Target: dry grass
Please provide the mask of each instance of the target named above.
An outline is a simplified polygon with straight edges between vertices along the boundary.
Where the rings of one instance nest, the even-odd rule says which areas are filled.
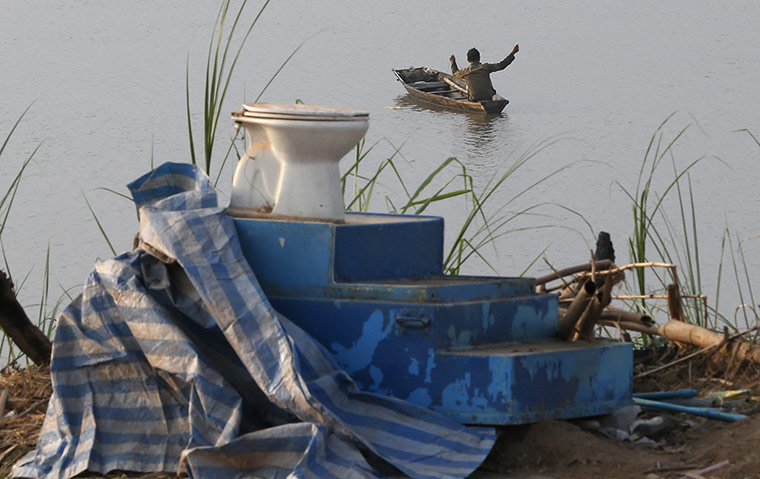
[[[48,400],[52,391],[50,382],[49,371],[45,369],[29,369],[25,370],[6,370],[0,378],[0,391],[7,389],[10,395],[5,407],[0,424],[0,478],[6,478],[13,464],[21,457],[35,448],[41,426],[44,419]]]
[[[10,397],[3,412],[4,417],[0,423],[0,479],[8,478],[12,467],[21,457],[35,448],[39,434],[45,415],[47,406],[52,390],[49,369],[44,369],[35,368],[23,370],[9,369],[4,371],[0,377],[0,391],[7,389],[10,393]],[[80,475],[81,478],[99,478],[103,477],[124,478],[166,479],[176,477],[171,474],[132,474],[120,472],[114,472],[107,476],[95,475]]]
[[[751,449],[756,447],[760,438],[756,432],[759,397],[752,396],[742,408],[741,412],[752,416],[751,420],[745,420],[730,426],[720,422],[688,417],[702,425],[674,429],[667,441],[671,450],[652,449],[593,436],[564,421],[543,422],[532,426],[515,426],[504,429],[509,433],[498,443],[482,470],[486,472],[495,467],[500,473],[519,471],[546,472],[561,468],[568,478],[582,477],[610,464],[628,464],[639,472],[651,464],[661,461],[679,464],[703,463],[698,457],[714,456],[713,463],[729,457],[733,465],[731,470],[714,477],[727,477],[753,468]],[[4,388],[10,391],[10,399],[5,409],[5,418],[0,425],[0,479],[6,479],[13,465],[21,457],[35,448],[51,389],[49,370],[35,368],[27,370],[5,370],[0,377],[0,391]],[[636,392],[693,388],[705,393],[710,391],[730,389],[752,389],[756,395],[760,388],[760,365],[735,362],[717,353],[712,355],[702,355],[634,382]],[[585,464],[574,463],[573,471],[564,470],[565,455],[577,459],[582,453],[565,444],[560,451],[555,441],[542,450],[540,446],[558,433],[565,434],[570,443],[576,442],[582,437],[597,442],[602,448],[598,458]],[[674,347],[655,353],[646,365],[637,365],[635,374],[669,362],[689,352]],[[125,478],[170,479],[178,476],[166,473],[140,474],[117,471],[104,476],[95,474],[79,475],[80,478]],[[625,478],[634,476],[618,471],[608,477]],[[693,448],[699,449],[699,454],[686,454]],[[731,436],[732,441],[725,440],[720,434]],[[720,438],[723,442],[719,445],[714,442]],[[552,432],[542,430],[548,427]]]

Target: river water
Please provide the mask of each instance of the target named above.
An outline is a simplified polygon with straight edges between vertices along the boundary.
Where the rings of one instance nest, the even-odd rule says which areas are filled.
[[[610,231],[621,264],[628,261],[626,240],[632,233],[632,203],[620,186],[633,191],[648,144],[657,127],[672,114],[662,133],[665,145],[686,128],[660,169],[652,190],[662,193],[673,178],[672,171],[704,157],[692,170],[705,293],[714,295],[724,229],[740,240],[751,276],[759,263],[756,216],[760,200],[756,171],[760,148],[749,132],[760,136],[760,58],[755,51],[760,39],[760,3],[705,1],[516,2],[503,0],[414,2],[392,0],[379,2],[274,0],[263,14],[239,60],[222,115],[217,153],[221,156],[232,130],[227,113],[253,101],[288,55],[304,42],[262,97],[262,101],[313,103],[357,108],[370,112],[368,165],[375,165],[401,147],[395,163],[412,189],[445,159],[453,155],[465,164],[478,189],[538,145],[545,145],[488,201],[492,208],[508,203],[520,191],[558,169],[565,168],[507,205],[510,212],[542,204],[531,216],[522,215],[502,231],[507,233],[482,252],[499,275],[520,274],[542,252],[557,268],[586,261],[598,231]],[[75,295],[96,259],[112,256],[84,200],[85,196],[117,251],[129,249],[138,226],[131,202],[106,190],[127,193],[124,185],[163,161],[189,161],[185,106],[185,74],[189,72],[192,115],[199,138],[206,50],[218,7],[213,1],[67,1],[3,0],[0,24],[0,138],[4,138],[25,107],[32,105],[2,156],[3,192],[26,157],[39,147],[17,193],[2,242],[10,269],[33,316],[40,298],[48,248],[50,252],[50,300],[55,302],[65,288]],[[468,48],[477,45],[485,62],[500,61],[517,42],[521,48],[513,65],[491,77],[498,92],[512,101],[502,115],[489,117],[436,110],[415,104],[395,79],[390,69],[424,65],[446,71],[449,55],[456,54],[461,66]],[[456,201],[430,210],[446,218],[449,239],[466,213],[465,203]],[[399,204],[400,188],[389,175],[375,195],[371,210],[387,212],[385,194]],[[729,315],[742,300],[730,282],[721,289],[721,307]],[[494,274],[483,262],[472,261],[464,272]],[[233,172],[228,166],[221,174],[220,189],[228,192]],[[549,267],[539,260],[528,274],[544,274]],[[252,1],[245,17],[249,23],[260,4]]]

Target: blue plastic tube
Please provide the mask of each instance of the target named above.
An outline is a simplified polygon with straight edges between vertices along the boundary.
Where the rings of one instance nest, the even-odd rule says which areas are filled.
[[[657,400],[659,399],[680,398],[691,398],[697,396],[698,392],[692,389],[681,389],[683,390],[669,391],[656,392],[644,393],[637,393],[633,394],[633,397],[637,398]]]
[[[677,412],[682,412],[704,417],[732,422],[738,421],[746,418],[747,416],[739,414],[735,414],[727,413],[710,408],[685,406],[636,397],[632,397],[634,403],[641,406],[646,409],[650,409]]]

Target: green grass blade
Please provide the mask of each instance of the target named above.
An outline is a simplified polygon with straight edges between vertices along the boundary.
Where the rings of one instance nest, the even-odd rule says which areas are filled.
[[[423,180],[415,191],[409,199],[409,203],[413,203],[419,196],[424,189],[446,168],[453,162],[461,163],[457,158],[453,157],[449,157],[444,161],[436,168]],[[402,208],[402,214],[409,208]]]
[[[536,264],[541,257],[543,257],[550,247],[550,245],[547,245],[542,251],[538,253],[522,272],[519,275],[519,277],[525,277],[530,269]]]
[[[128,195],[106,187],[97,187],[96,190],[102,190],[127,200],[132,203],[134,203],[134,201],[132,197]]]
[[[44,326],[45,314],[47,307],[49,292],[50,266],[50,246],[49,242],[46,253],[45,266],[43,276],[42,292],[39,306],[38,317],[38,325]]]
[[[743,132],[747,133],[755,142],[759,147],[760,145],[760,140],[748,129],[744,128],[744,129],[737,130],[735,131]]]
[[[26,108],[15,122],[6,137],[3,143],[0,147],[0,157],[2,154],[10,140],[10,139],[18,126],[24,117],[31,107],[33,103]]]
[[[290,54],[286,59],[279,67],[271,77],[262,89],[256,98],[254,102],[258,102],[271,84],[279,74],[305,43],[315,35],[312,36],[301,42]]]
[[[188,51],[186,67],[186,76],[185,80],[186,92],[186,106],[187,124],[190,149],[191,162],[193,165],[197,165],[194,144],[192,123],[190,103],[189,78],[189,69],[190,55]]]
[[[107,243],[113,255],[116,256],[117,253],[103,227],[86,196],[83,190],[81,193],[85,201],[90,212],[93,217],[102,236]]]
[[[227,163],[231,153],[234,149],[237,159],[242,157],[242,155],[235,144],[237,137],[233,135],[230,139],[230,145],[227,150],[225,154],[224,158],[217,172],[216,178],[213,183],[214,188],[216,188],[221,178],[221,176]]]

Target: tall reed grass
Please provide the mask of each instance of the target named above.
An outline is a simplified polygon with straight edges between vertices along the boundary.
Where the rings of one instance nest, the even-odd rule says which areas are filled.
[[[42,141],[22,162],[16,173],[12,178],[0,200],[0,249],[3,259],[4,270],[14,285],[14,289],[17,294],[23,287],[31,272],[27,273],[25,277],[20,281],[13,275],[2,238],[25,171],[42,145]],[[49,249],[43,278],[44,285],[38,311],[38,324],[42,325],[51,317],[47,312],[47,299],[49,292]],[[15,350],[12,343],[4,332],[0,330],[0,354],[6,352],[8,364],[19,361],[23,356],[21,352]],[[4,152],[13,135],[32,105],[29,105],[16,120],[7,134],[0,148],[0,160],[4,160]]]
[[[227,28],[230,17],[231,0],[224,0],[221,4],[215,21],[214,28],[215,33],[211,38],[208,49],[206,65],[203,118],[203,131],[204,163],[206,175],[211,176],[211,167],[214,144],[221,113],[235,67],[247,40],[267,6],[270,0],[265,1],[254,18],[247,27],[241,40],[235,45],[235,33],[242,18],[248,0],[243,0],[231,20],[232,24]],[[190,58],[188,53],[186,73],[186,108],[191,160],[193,164],[197,164],[193,134],[190,93],[189,62]]]
[[[482,251],[488,247],[496,248],[495,241],[504,235],[523,229],[524,225],[512,227],[520,217],[527,215],[547,204],[536,204],[516,210],[509,209],[519,199],[540,185],[571,166],[570,164],[559,167],[529,185],[521,185],[517,172],[540,153],[555,144],[559,139],[551,138],[534,145],[514,161],[505,165],[504,169],[493,174],[486,184],[480,187],[476,185],[465,164],[455,157],[448,157],[440,163],[414,188],[410,188],[401,167],[396,161],[400,156],[401,146],[397,147],[384,137],[366,149],[364,140],[357,145],[354,160],[341,178],[346,209],[350,211],[368,211],[375,191],[383,181],[386,189],[401,190],[400,198],[392,198],[386,194],[383,198],[387,210],[392,213],[409,214],[423,214],[434,203],[446,202],[447,208],[464,211],[464,219],[458,227],[456,234],[444,257],[444,272],[453,275],[460,274],[464,264],[474,258],[478,258],[493,271],[497,272]],[[366,166],[368,154],[383,140],[392,146],[394,152],[374,167]],[[498,191],[506,189],[507,184],[515,193],[495,207],[491,207]],[[395,182],[399,188],[390,188],[389,181]],[[540,253],[528,267],[538,260]],[[361,174],[366,168],[369,173]]]
[[[638,263],[663,262],[677,266],[684,318],[687,322],[711,329],[718,329],[724,326],[732,330],[748,329],[756,324],[758,317],[751,278],[741,240],[727,228],[723,231],[721,248],[717,260],[717,275],[714,294],[708,294],[704,287],[703,267],[704,253],[700,248],[699,217],[692,177],[694,168],[703,161],[722,161],[715,157],[699,157],[688,161],[680,167],[674,153],[675,146],[681,141],[688,130],[701,127],[694,119],[669,138],[665,132],[673,119],[673,113],[656,128],[647,146],[634,190],[630,189],[619,181],[615,182],[632,203],[632,234],[628,239],[629,261]],[[633,288],[637,294],[643,296],[661,294],[673,280],[668,271],[637,269],[634,273]],[[721,288],[726,273],[730,274],[740,299],[740,306],[727,314],[721,311]],[[631,309],[645,313],[653,317],[669,315],[663,302],[642,299],[628,304]],[[662,180],[669,177],[662,192],[654,188],[655,180]],[[760,142],[747,130],[741,130],[747,132],[760,147]]]

